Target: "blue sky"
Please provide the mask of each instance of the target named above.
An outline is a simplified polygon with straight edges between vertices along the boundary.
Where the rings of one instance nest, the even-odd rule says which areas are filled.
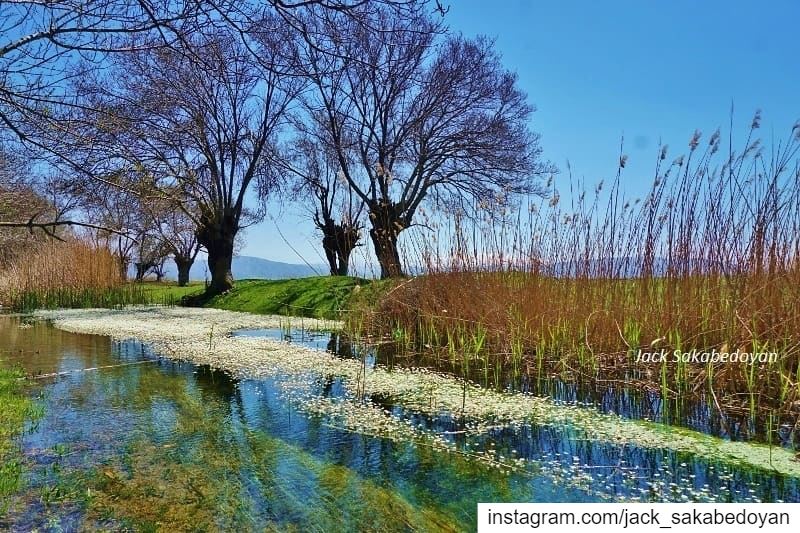
[[[613,177],[616,171],[621,137],[625,137],[625,152],[629,157],[622,187],[635,197],[651,180],[659,139],[670,146],[672,156],[684,151],[695,128],[709,135],[719,126],[727,127],[731,104],[735,105],[735,128],[744,133],[756,108],[763,111],[761,136],[768,142],[773,132],[777,140],[787,135],[800,113],[800,1],[747,2],[743,1],[502,1],[452,0],[446,20],[452,30],[469,36],[481,34],[493,37],[507,67],[518,72],[520,85],[537,108],[531,127],[541,133],[544,156],[563,170],[555,183],[566,180],[566,161],[570,162],[574,175],[593,183]],[[278,234],[270,218],[247,231],[243,254],[290,262],[303,262]],[[284,235],[308,262],[322,263],[313,227],[288,205],[274,217]]]

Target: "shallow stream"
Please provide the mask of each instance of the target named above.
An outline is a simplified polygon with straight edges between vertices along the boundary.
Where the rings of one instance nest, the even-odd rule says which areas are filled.
[[[162,357],[137,340],[115,341],[105,336],[70,333],[53,327],[48,321],[0,316],[0,364],[21,366],[34,380],[27,392],[44,404],[44,416],[23,438],[27,487],[12,499],[10,511],[0,518],[0,528],[24,531],[33,529],[72,530],[96,527],[150,529],[329,531],[473,530],[477,502],[512,501],[800,501],[800,478],[679,450],[588,439],[576,427],[529,422],[499,425],[474,434],[463,430],[465,422],[453,413],[426,414],[380,394],[350,400],[342,376],[326,374],[236,379],[226,372]],[[299,379],[310,380],[315,396],[333,401],[364,402],[381,408],[396,422],[421,429],[435,440],[388,438],[358,424],[343,425],[336,416],[300,408],[284,383]],[[337,348],[339,341],[335,336],[282,330],[278,328],[237,332],[241,335],[273,337],[321,349]],[[364,364],[379,364],[374,357]]]

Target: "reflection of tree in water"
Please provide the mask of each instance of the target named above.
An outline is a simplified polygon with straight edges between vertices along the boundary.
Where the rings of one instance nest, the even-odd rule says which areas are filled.
[[[340,333],[334,332],[330,332],[330,339],[327,346],[327,351],[343,358],[352,358],[354,351],[353,346],[348,337]]]
[[[294,523],[311,529],[384,530],[395,518],[420,529],[433,529],[439,519],[450,524],[479,498],[521,500],[531,498],[530,485],[460,454],[444,454],[423,446],[410,446],[335,429],[323,418],[299,416],[286,407],[271,380],[251,380],[241,383],[230,374],[205,366],[163,361],[153,364],[129,366],[83,374],[85,378],[58,389],[48,401],[70,405],[71,415],[97,421],[80,437],[96,444],[99,435],[126,448],[102,464],[102,476],[82,481],[96,495],[89,512],[91,518],[107,513],[142,524],[159,522],[167,529],[251,529],[271,523],[281,530]],[[712,462],[692,461],[688,455],[592,442],[566,428],[527,426],[499,429],[469,441],[472,449],[492,449],[503,455],[555,461],[564,467],[555,474],[567,478],[574,476],[573,465],[597,465],[588,484],[597,491],[639,495],[639,489],[647,491],[644,497],[659,500],[664,489],[648,482],[656,478],[695,490],[706,484],[731,494],[756,486],[757,496],[767,501],[781,498],[791,502],[800,499],[799,482],[764,473],[725,469]],[[436,433],[461,429],[455,420],[414,416],[414,426],[423,422]],[[370,352],[334,334],[329,344],[357,359]],[[318,380],[326,395],[340,395],[341,381],[330,375]],[[142,348],[138,343],[122,343],[113,347],[127,358]],[[375,348],[379,361],[391,360],[397,347],[386,345]],[[578,497],[578,489],[553,488],[555,498]],[[390,411],[395,406],[390,397],[371,397],[372,402]],[[71,431],[69,445],[81,445]],[[114,414],[106,413],[107,406],[115,406]]]
[[[235,400],[237,404],[241,404],[241,400],[238,386],[239,380],[235,378],[229,373],[212,367],[208,365],[196,366],[195,380],[203,395],[213,397],[228,404]]]

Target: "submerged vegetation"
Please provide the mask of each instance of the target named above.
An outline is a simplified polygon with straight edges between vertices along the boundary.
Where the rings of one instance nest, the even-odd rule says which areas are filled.
[[[800,122],[762,146],[760,110],[738,132],[732,105],[729,130],[693,134],[676,158],[660,140],[651,175],[633,175],[623,138],[610,178],[591,182],[554,167],[545,154],[526,87],[532,77],[506,60],[561,49],[554,61],[527,61],[532,69],[558,65],[556,79],[575,85],[566,119],[581,126],[580,147],[591,164],[600,156],[582,143],[607,120],[635,130],[634,155],[645,150],[654,134],[646,124],[656,96],[665,136],[673,129],[667,83],[615,118],[617,85],[650,90],[669,72],[751,73],[752,80],[773,80],[777,63],[749,52],[731,53],[713,69],[670,53],[669,47],[617,51],[613,66],[664,55],[592,93],[583,90],[587,53],[570,45],[570,31],[587,25],[548,10],[535,40],[517,38],[532,28],[512,9],[492,11],[503,40],[473,34],[474,27],[450,27],[449,6],[438,0],[151,2],[69,0],[58,2],[0,2],[0,26],[5,34],[0,62],[0,529],[39,530],[457,531],[477,528],[476,501],[800,502]],[[281,280],[234,280],[234,256],[249,249],[271,250],[281,239],[299,258],[307,243],[294,215],[315,227],[317,255],[326,258],[331,276]],[[675,33],[649,10],[647,26],[613,18],[615,31],[625,26]],[[317,271],[305,258],[306,268],[236,266],[254,274]],[[188,282],[196,259],[207,265],[205,282]],[[744,34],[731,17],[718,37]],[[755,34],[758,49],[786,45]],[[680,95],[681,113],[691,112],[691,90]],[[712,88],[696,98],[711,113]],[[781,106],[787,90],[764,96]],[[178,282],[161,282],[171,276],[167,261],[174,261]],[[602,41],[609,47],[625,46],[625,38]],[[462,7],[457,20],[479,20]],[[601,18],[583,8],[594,30]]]
[[[800,478],[729,460],[730,455],[641,447],[633,442],[587,440],[582,428],[556,421],[480,428],[452,417],[445,406],[423,400],[436,374],[402,371],[393,374],[403,392],[398,401],[372,392],[390,389],[392,373],[366,365],[365,397],[352,395],[361,361],[338,358],[270,340],[223,336],[232,327],[285,325],[286,319],[210,310],[162,308],[122,311],[66,311],[86,327],[110,327],[123,322],[118,338],[138,332],[135,323],[162,319],[158,335],[174,347],[173,358],[182,350],[205,356],[218,367],[235,360],[236,353],[265,362],[245,371],[258,379],[238,379],[236,374],[163,358],[137,341],[116,342],[105,337],[70,333],[44,322],[7,318],[0,325],[0,336],[13,346],[43,351],[34,361],[12,349],[11,360],[24,361],[27,371],[48,373],[68,365],[78,371],[56,379],[43,379],[45,416],[24,443],[29,482],[3,523],[19,529],[204,530],[224,529],[406,531],[475,530],[475,501],[795,501],[800,493]],[[187,342],[210,324],[215,323],[212,349],[208,338]],[[699,447],[721,443],[690,431],[688,437]],[[732,443],[734,449],[755,451],[759,456],[767,449]],[[416,383],[421,400],[416,408],[411,393]],[[580,406],[555,406],[558,414],[565,407],[581,412]],[[307,320],[307,327],[324,325]]]
[[[41,415],[41,411],[29,397],[23,392],[24,380],[24,374],[19,370],[6,368],[0,359],[0,518],[7,511],[9,504],[9,498],[14,495],[22,488],[24,468],[20,440],[27,427]]]
[[[498,427],[523,425],[533,423],[539,426],[567,427],[594,441],[687,453],[719,462],[772,471],[795,477],[800,476],[800,462],[795,460],[794,453],[784,448],[741,442],[731,442],[699,433],[645,421],[630,421],[615,415],[605,415],[589,409],[555,403],[547,399],[516,393],[499,393],[445,375],[413,369],[368,367],[359,359],[342,359],[331,354],[268,340],[226,336],[235,329],[280,326],[285,319],[213,310],[165,308],[143,308],[117,311],[94,310],[42,312],[40,316],[53,319],[56,326],[69,331],[107,335],[117,339],[136,338],[152,344],[157,350],[172,357],[226,369],[238,377],[280,378],[280,387],[299,409],[309,413],[333,416],[345,428],[390,439],[419,440],[447,449],[453,444],[426,430],[410,425],[371,402],[349,401],[367,398],[383,398],[406,410],[431,416],[446,412],[463,420],[458,434],[469,436],[486,435]],[[341,379],[346,391],[344,400],[332,400],[319,396],[318,381],[311,376],[331,376]],[[336,324],[305,319],[304,328],[332,327]],[[499,463],[506,468],[515,468],[516,459],[512,456]],[[485,458],[493,463],[499,459],[488,454]]]

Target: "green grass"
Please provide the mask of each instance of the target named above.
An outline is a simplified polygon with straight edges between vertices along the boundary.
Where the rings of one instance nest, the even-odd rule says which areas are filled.
[[[7,513],[8,498],[19,491],[24,480],[23,473],[24,465],[20,445],[20,438],[25,430],[26,423],[40,418],[41,410],[23,393],[22,388],[24,381],[22,371],[0,367],[0,515]]]
[[[341,318],[344,312],[356,306],[368,306],[374,303],[388,285],[386,281],[376,281],[350,277],[319,276],[304,278],[280,280],[237,280],[232,291],[209,299],[202,298],[205,288],[204,282],[194,282],[182,287],[173,282],[158,282],[130,283],[110,289],[84,290],[67,290],[26,293],[14,301],[13,308],[20,311],[29,311],[42,308],[118,307],[126,305],[145,304],[178,305],[183,303],[221,309],[262,314],[276,314],[333,319]]]
[[[200,294],[204,291],[205,287],[203,282],[191,282],[186,286],[182,287],[173,281],[167,281],[165,282],[152,282],[134,283],[130,284],[140,287],[148,300],[152,303],[158,303],[174,301],[178,302],[182,297]]]
[[[55,289],[29,290],[11,294],[8,307],[20,312],[27,312],[37,309],[70,308],[112,308],[130,305],[149,303],[149,299],[138,284],[128,284],[109,288],[76,288],[66,287]]]
[[[253,279],[237,280],[232,290],[209,300],[203,299],[204,285],[201,281],[192,283],[185,287],[179,287],[175,282],[149,282],[136,284],[145,295],[150,303],[179,303],[187,296],[193,300],[192,305],[260,314],[277,314],[328,319],[341,318],[344,312],[356,306],[371,305],[386,286],[388,282],[350,277],[319,276],[303,278],[279,280],[257,280]]]
[[[318,318],[341,318],[342,312],[349,309],[354,289],[360,292],[360,287],[374,283],[360,278],[327,276],[280,280],[241,280],[236,282],[232,290],[205,302],[204,307],[208,307],[261,314],[279,314]]]

